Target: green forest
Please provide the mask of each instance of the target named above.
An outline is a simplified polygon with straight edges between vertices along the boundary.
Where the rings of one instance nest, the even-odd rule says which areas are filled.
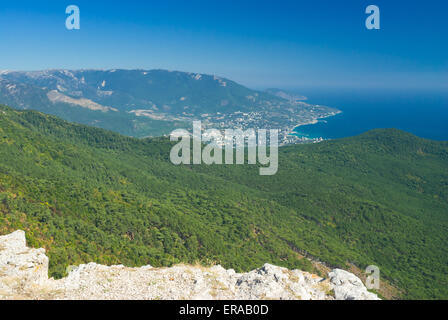
[[[105,130],[67,122],[56,117],[33,111],[18,111],[1,105],[0,114],[0,236],[19,229],[26,231],[29,246],[46,248],[50,259],[50,275],[57,278],[65,276],[67,266],[90,262],[109,264],[168,266],[178,263],[220,264],[238,271],[248,271],[267,263],[314,272],[318,272],[304,255],[316,258],[332,267],[347,268],[351,263],[362,269],[372,264],[380,268],[382,277],[401,290],[401,298],[448,299],[448,143],[426,140],[395,129],[373,130],[359,136],[313,144],[282,147],[279,152],[279,172],[273,176],[260,176],[255,165],[173,165],[169,160],[170,143],[168,138],[135,139]]]

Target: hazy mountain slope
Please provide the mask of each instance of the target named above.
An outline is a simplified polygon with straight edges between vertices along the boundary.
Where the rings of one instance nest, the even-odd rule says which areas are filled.
[[[121,111],[128,111],[136,109],[151,109],[155,105],[157,109],[170,111],[174,114],[180,115],[184,112],[194,113],[198,112],[203,113],[219,111],[223,109],[222,100],[228,100],[224,111],[228,110],[239,111],[246,111],[256,105],[247,96],[258,94],[260,100],[282,101],[282,99],[266,93],[258,92],[247,88],[227,79],[209,75],[163,70],[110,70],[106,71],[96,70],[51,70],[35,72],[11,72],[3,73],[1,77],[12,82],[22,83],[50,90],[57,90],[71,97],[81,96],[105,106],[113,107]]]
[[[170,144],[166,139],[137,140],[99,129],[71,124],[51,116],[29,111],[22,112],[2,107],[0,114],[0,232],[4,234],[17,229],[26,230],[30,244],[35,247],[45,246],[49,251],[52,275],[63,276],[66,265],[84,262],[114,263],[161,266],[179,262],[217,261],[227,268],[247,271],[267,262],[291,268],[313,271],[313,265],[301,255],[311,255],[336,267],[346,267],[349,261],[362,268],[373,263],[380,267],[381,275],[405,290],[408,297],[447,298],[447,229],[448,143],[424,140],[398,130],[377,130],[357,137],[311,145],[280,148],[279,173],[274,176],[259,176],[255,166],[173,166],[168,160]]]
[[[275,88],[270,88],[265,90],[265,92],[274,95],[292,102],[307,100],[307,97],[293,93],[288,91]]]
[[[296,125],[311,122],[318,118],[334,115],[338,110],[323,106],[316,106],[296,101],[292,101],[267,93],[249,89],[230,80],[210,75],[174,71],[158,70],[48,70],[29,72],[0,71],[0,103],[20,109],[36,110],[61,117],[66,120],[112,130],[126,135],[138,137],[159,136],[170,133],[174,129],[180,127],[187,128],[191,127],[191,121],[200,119],[206,124],[215,128],[274,128],[281,129],[285,138]]]
[[[23,72],[3,71],[0,75],[0,102],[16,108],[37,110],[56,115],[68,120],[113,130],[128,135],[137,136],[160,135],[168,133],[183,121],[185,116],[196,116],[207,113],[220,111],[226,113],[251,110],[261,103],[267,102],[274,103],[283,100],[274,96],[248,89],[232,81],[214,76],[161,70],[111,70],[107,71],[93,70],[49,70],[47,71]],[[136,116],[139,110],[146,110],[149,117]],[[258,101],[247,98],[257,96]]]

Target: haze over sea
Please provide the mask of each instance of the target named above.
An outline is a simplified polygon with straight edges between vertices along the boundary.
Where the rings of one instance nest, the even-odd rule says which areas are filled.
[[[448,92],[444,90],[424,90],[374,89],[302,89],[293,91],[309,97],[307,102],[314,104],[321,104],[340,109],[342,113],[330,118],[320,120],[317,124],[297,127],[294,131],[297,135],[312,138],[334,139],[357,135],[369,130],[377,128],[397,128],[414,134],[420,137],[436,140],[448,140]]]

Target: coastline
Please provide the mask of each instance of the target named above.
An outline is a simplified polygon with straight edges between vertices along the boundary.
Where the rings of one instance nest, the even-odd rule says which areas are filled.
[[[311,140],[315,140],[317,139],[321,141],[326,139],[322,138],[324,137],[316,138],[305,138],[307,137],[297,135],[298,131],[295,130],[301,126],[312,125],[319,123],[320,120],[326,119],[337,115],[343,113],[343,111],[339,110],[338,110],[334,112],[334,113],[326,115],[327,116],[320,117],[313,119],[310,121],[303,123],[298,124],[293,127],[290,131],[289,135],[292,136],[303,139]]]

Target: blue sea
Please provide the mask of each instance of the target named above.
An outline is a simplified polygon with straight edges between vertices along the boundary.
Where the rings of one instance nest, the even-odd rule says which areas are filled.
[[[448,140],[448,92],[440,90],[402,90],[332,89],[323,89],[317,90],[305,89],[297,90],[293,91],[308,97],[308,103],[325,105],[339,109],[343,112],[333,117],[320,120],[317,124],[297,127],[294,131],[296,135],[311,138],[333,139],[357,135],[375,128],[397,128],[414,134],[420,137],[436,140]]]

